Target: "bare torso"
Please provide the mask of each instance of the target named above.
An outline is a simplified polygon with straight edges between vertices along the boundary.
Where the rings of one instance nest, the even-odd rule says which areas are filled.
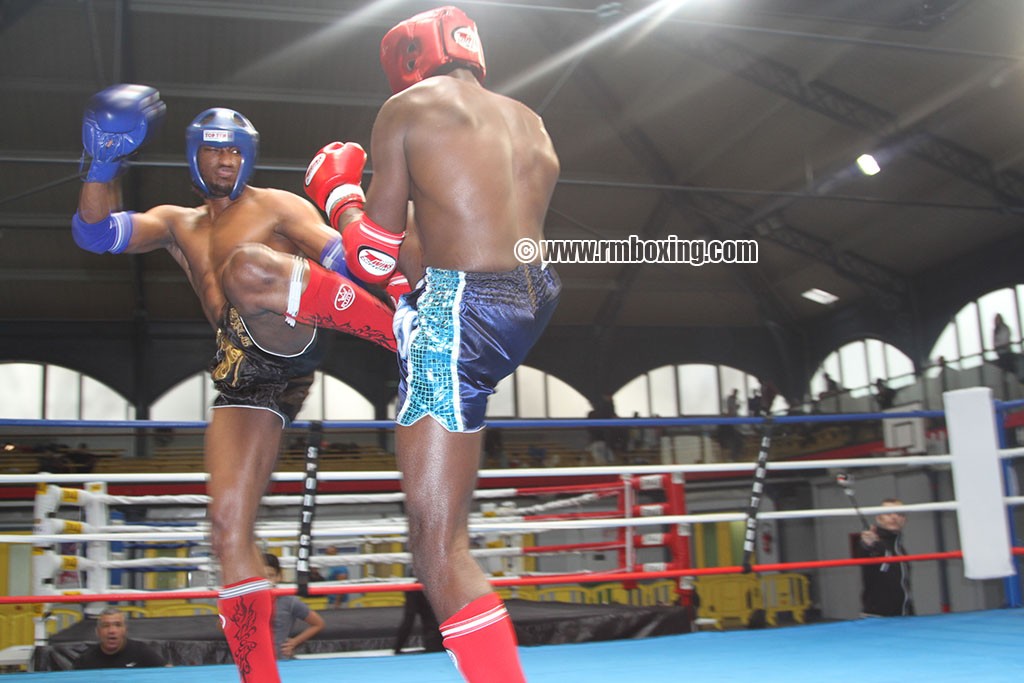
[[[221,283],[221,273],[228,258],[239,245],[247,243],[263,244],[278,252],[289,254],[311,253],[316,250],[318,241],[329,239],[330,233],[311,204],[294,194],[274,189],[248,187],[236,201],[212,200],[200,207],[192,208],[166,205],[153,208],[146,215],[169,227],[171,239],[163,245],[184,270],[199,299],[207,319],[215,328],[227,301]],[[286,235],[300,233],[293,228],[299,226],[316,226],[316,230],[306,232],[313,241],[308,245],[301,244]],[[148,251],[152,245],[142,243],[132,246],[129,251]]]
[[[415,231],[423,266],[469,271],[497,272],[510,270],[521,264],[515,257],[514,245],[520,238],[542,239],[546,212],[559,172],[558,159],[540,118],[523,104],[487,90],[474,81],[451,77],[436,77],[425,80],[390,99],[373,133],[374,182],[378,182],[378,167],[383,171],[380,184],[390,186],[377,195],[372,184],[366,212],[387,226],[389,210],[376,211],[383,203],[396,208],[403,199],[411,199],[415,207]],[[387,193],[391,187],[407,188],[407,198]]]

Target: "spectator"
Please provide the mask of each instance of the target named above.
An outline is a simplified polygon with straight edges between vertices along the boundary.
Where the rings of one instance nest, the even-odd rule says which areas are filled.
[[[1004,320],[1001,314],[996,314],[994,321],[994,326],[992,335],[993,343],[993,347],[997,355],[997,364],[1003,371],[1016,375],[1016,355],[1013,351],[1011,345],[1011,333],[1010,329]]]
[[[822,393],[822,397],[835,396],[842,392],[843,388],[839,384],[828,372],[824,372],[823,377],[826,387],[825,391]]]
[[[752,394],[748,399],[748,415],[752,417],[761,416],[764,414],[764,410],[762,401],[762,397],[759,389],[755,389]]]
[[[910,585],[910,571],[909,564],[902,562],[862,565],[862,613],[866,616],[905,616],[914,614]],[[876,515],[876,524],[862,532],[854,546],[854,557],[885,557],[908,554],[902,543],[902,531],[906,522],[906,516],[898,511]],[[889,498],[882,501],[882,506],[899,506],[903,504],[899,499]]]
[[[716,427],[715,434],[722,452],[727,455],[728,459],[732,461],[737,461],[742,457],[743,437],[735,425],[731,424],[720,424]],[[739,403],[738,389],[734,388],[727,398],[725,407],[726,417],[738,417]]]
[[[884,411],[892,408],[894,404],[896,394],[896,390],[891,388],[883,378],[877,378],[875,384],[875,396],[879,409]]]
[[[589,443],[587,449],[590,453],[595,464],[600,465],[611,464],[614,459],[613,442],[615,429],[608,427],[588,427]],[[602,420],[616,418],[613,402],[610,395],[604,394],[588,414],[588,419]]]
[[[347,581],[349,578],[349,571],[347,566],[340,565],[327,566],[325,580],[330,581]],[[328,601],[330,606],[336,608],[341,607],[348,601],[349,595],[345,593],[330,596]],[[338,555],[338,548],[334,545],[330,545],[325,548],[325,554],[330,557],[334,557]]]
[[[278,595],[275,600],[272,621],[272,627],[276,656],[280,659],[293,659],[296,648],[321,631],[325,623],[322,617],[297,597],[293,595]],[[267,579],[276,585],[283,577],[279,561],[276,555],[264,553],[265,570]],[[307,626],[295,636],[290,636],[296,621],[305,622]]]
[[[98,618],[96,628],[98,642],[80,654],[73,664],[74,670],[118,668],[168,667],[167,661],[147,644],[127,638],[127,628],[125,614],[115,607],[108,607],[102,611]]]
[[[738,416],[739,405],[738,390],[734,388],[730,395],[726,398],[726,416],[733,417]]]

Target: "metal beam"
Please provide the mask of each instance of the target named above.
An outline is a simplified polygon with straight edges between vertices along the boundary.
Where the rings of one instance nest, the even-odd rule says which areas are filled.
[[[1009,206],[1024,206],[1024,175],[1009,171],[998,171],[990,160],[978,153],[929,132],[921,126],[901,128],[895,115],[822,81],[803,82],[796,69],[761,55],[739,44],[712,34],[701,34],[682,41],[678,35],[666,36],[666,43],[675,46],[683,52],[787,98],[806,108],[851,127],[879,136],[884,147],[909,153],[958,177],[990,191],[997,200]]]
[[[576,83],[596,105],[595,110],[604,112],[626,147],[631,150],[656,180],[668,183],[675,182],[674,171],[657,147],[638,127],[619,115],[623,108],[600,77],[588,65],[582,64],[577,71]],[[739,283],[757,302],[764,323],[773,322],[783,324],[789,321],[790,317],[779,300],[759,282],[755,284],[747,271],[758,267],[752,266],[731,269]],[[618,288],[606,298],[597,316],[598,325],[606,329],[614,325],[616,319],[632,286],[639,274],[642,264],[626,264],[620,272]],[[657,205],[641,228],[640,233],[646,240],[666,235],[672,214],[671,209],[686,209],[685,201],[676,193],[662,192]],[[711,225],[704,228],[715,232]]]

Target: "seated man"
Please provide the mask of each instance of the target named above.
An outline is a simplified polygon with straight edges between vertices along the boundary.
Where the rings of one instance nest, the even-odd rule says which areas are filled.
[[[144,643],[128,639],[125,614],[115,607],[107,607],[100,615],[97,622],[96,631],[99,642],[80,654],[72,666],[75,670],[86,669],[158,667],[169,666],[163,656]]]

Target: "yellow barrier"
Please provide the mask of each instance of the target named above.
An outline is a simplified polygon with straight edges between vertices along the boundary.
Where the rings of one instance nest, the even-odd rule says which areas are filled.
[[[34,641],[34,621],[36,613],[32,605],[6,605],[0,607],[0,649],[5,649],[12,646],[25,645],[32,645]]]
[[[549,602],[547,601],[581,604],[588,604],[592,603],[591,595],[589,589],[576,585],[550,585],[537,588],[535,600]]]
[[[749,625],[755,610],[762,609],[763,602],[759,578],[751,574],[738,575],[701,576],[695,582],[699,598],[698,618],[714,620],[716,628],[720,630],[726,626],[737,622],[743,626]]]
[[[771,625],[777,625],[777,618],[779,614],[788,612],[797,623],[804,623],[806,610],[810,608],[809,582],[806,576],[798,574],[780,573],[761,577],[761,586],[767,623]]]
[[[524,585],[522,586],[509,586],[496,588],[495,592],[504,600],[514,599],[536,601],[537,599],[537,586]]]
[[[809,582],[806,576],[792,573],[780,573],[760,576],[749,574],[699,577],[695,582],[700,602],[698,617],[715,620],[716,628],[721,629],[736,622],[744,626],[749,625],[756,610],[763,610],[767,625],[777,626],[779,614],[789,613],[796,622],[804,623],[806,611],[810,608]]]
[[[351,608],[372,607],[380,607],[403,606],[405,601],[404,592],[398,591],[389,592],[367,593],[349,600],[346,605]]]

